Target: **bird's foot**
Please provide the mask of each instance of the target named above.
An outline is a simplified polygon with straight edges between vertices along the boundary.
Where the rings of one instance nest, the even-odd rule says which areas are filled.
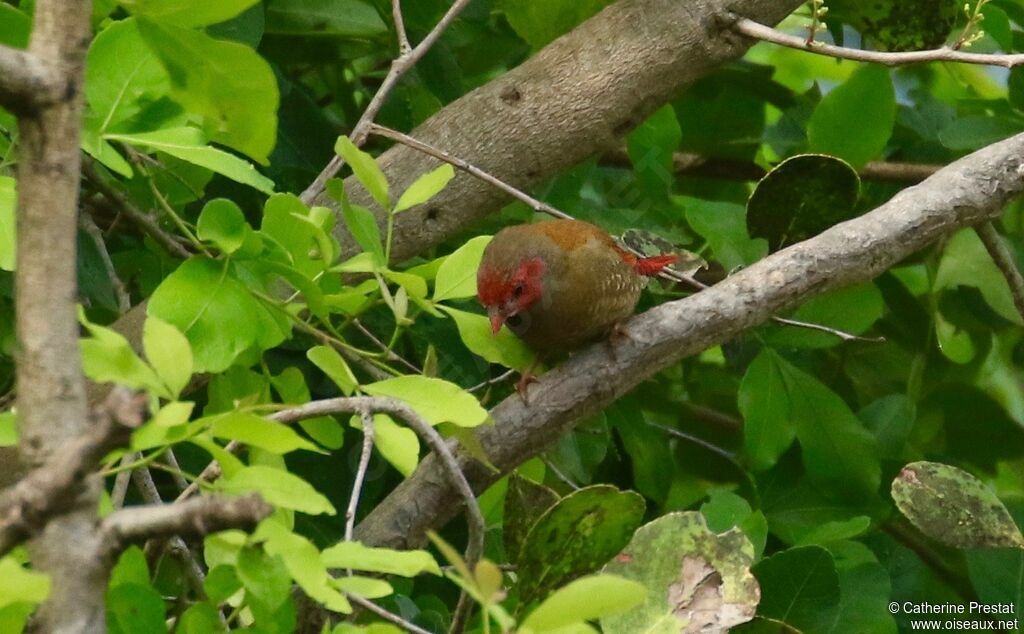
[[[628,340],[632,341],[633,339],[625,325],[624,322],[615,322],[610,330],[609,335],[606,341],[608,351],[613,360],[617,361],[617,346],[622,344],[623,340]]]
[[[539,382],[534,371],[540,363],[540,359],[536,358],[521,374],[515,386],[517,392],[525,405],[529,405],[527,392],[529,384]]]

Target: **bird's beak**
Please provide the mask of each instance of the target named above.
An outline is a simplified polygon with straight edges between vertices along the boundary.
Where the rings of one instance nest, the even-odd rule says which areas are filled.
[[[491,306],[487,308],[492,330],[492,334],[495,335],[499,332],[506,318],[499,306]]]

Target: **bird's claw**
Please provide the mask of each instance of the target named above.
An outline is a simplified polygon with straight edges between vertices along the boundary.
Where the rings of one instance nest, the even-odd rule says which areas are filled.
[[[516,384],[515,388],[525,406],[529,404],[527,391],[530,384],[538,382],[537,377],[529,370],[522,374]]]
[[[633,338],[623,322],[616,322],[611,328],[608,339],[606,341],[609,354],[613,360],[617,361],[616,346],[624,339],[632,341]]]

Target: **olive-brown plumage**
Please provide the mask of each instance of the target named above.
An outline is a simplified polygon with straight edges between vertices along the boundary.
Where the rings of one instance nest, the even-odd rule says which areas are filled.
[[[540,356],[548,358],[563,354],[607,334],[617,324],[632,314],[646,283],[645,276],[653,275],[676,259],[672,255],[639,258],[619,247],[610,235],[595,225],[578,220],[553,220],[505,228],[497,233],[486,249],[478,273],[478,294],[481,303],[487,308],[494,332],[506,325]]]

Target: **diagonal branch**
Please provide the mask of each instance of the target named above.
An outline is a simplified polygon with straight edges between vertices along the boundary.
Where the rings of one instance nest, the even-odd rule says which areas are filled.
[[[146,397],[118,389],[112,391],[106,402],[93,413],[92,425],[87,433],[63,444],[39,467],[31,471],[14,486],[4,491],[0,498],[0,556],[42,529],[54,517],[78,508],[78,499],[86,490],[97,463],[105,454],[127,441],[132,430],[143,422],[142,416],[146,403]]]
[[[737,32],[749,37],[787,47],[836,58],[880,64],[888,66],[896,66],[932,62],[955,62],[980,65],[989,65],[1010,68],[1024,64],[1024,54],[996,54],[972,53],[948,47],[926,50],[898,52],[886,52],[847,48],[817,41],[810,41],[806,38],[787,34],[765,25],[746,18],[737,18],[732,28]]]
[[[219,531],[233,528],[252,529],[258,522],[272,513],[273,508],[256,494],[240,497],[205,496],[177,504],[160,504],[132,507],[116,511],[101,521],[100,530],[108,555],[116,555],[129,544],[157,537],[200,537]]]
[[[1017,266],[1013,255],[996,230],[992,222],[985,222],[976,226],[975,230],[996,266],[1001,271],[1009,286],[1014,304],[1023,319],[1024,317],[1024,278]]]
[[[543,376],[532,388],[529,406],[514,394],[490,411],[495,424],[477,432],[484,451],[501,472],[494,472],[465,454],[458,454],[462,469],[476,491],[480,491],[529,458],[540,453],[579,420],[603,408],[658,371],[686,357],[723,342],[779,313],[828,291],[869,280],[916,251],[962,227],[971,226],[996,217],[1007,202],[1024,191],[1024,133],[988,147],[947,166],[921,184],[904,190],[870,213],[838,225],[817,236],[773,254],[701,293],[661,305],[627,322],[631,338],[621,343],[612,357],[603,344],[589,347]],[[448,521],[460,496],[447,480],[436,456],[430,456],[357,527],[356,536],[364,543],[378,546],[409,547],[421,544],[427,531]]]
[[[394,0],[393,13],[398,34],[400,54],[392,63],[388,73],[352,130],[350,135],[354,144],[360,147],[365,141],[369,132],[369,127],[377,117],[387,98],[404,75],[421,60],[471,0],[455,0],[444,16],[418,45],[410,49],[398,0]],[[335,156],[302,195],[302,200],[308,204],[323,192],[327,181],[338,173],[344,164],[340,156]]]

